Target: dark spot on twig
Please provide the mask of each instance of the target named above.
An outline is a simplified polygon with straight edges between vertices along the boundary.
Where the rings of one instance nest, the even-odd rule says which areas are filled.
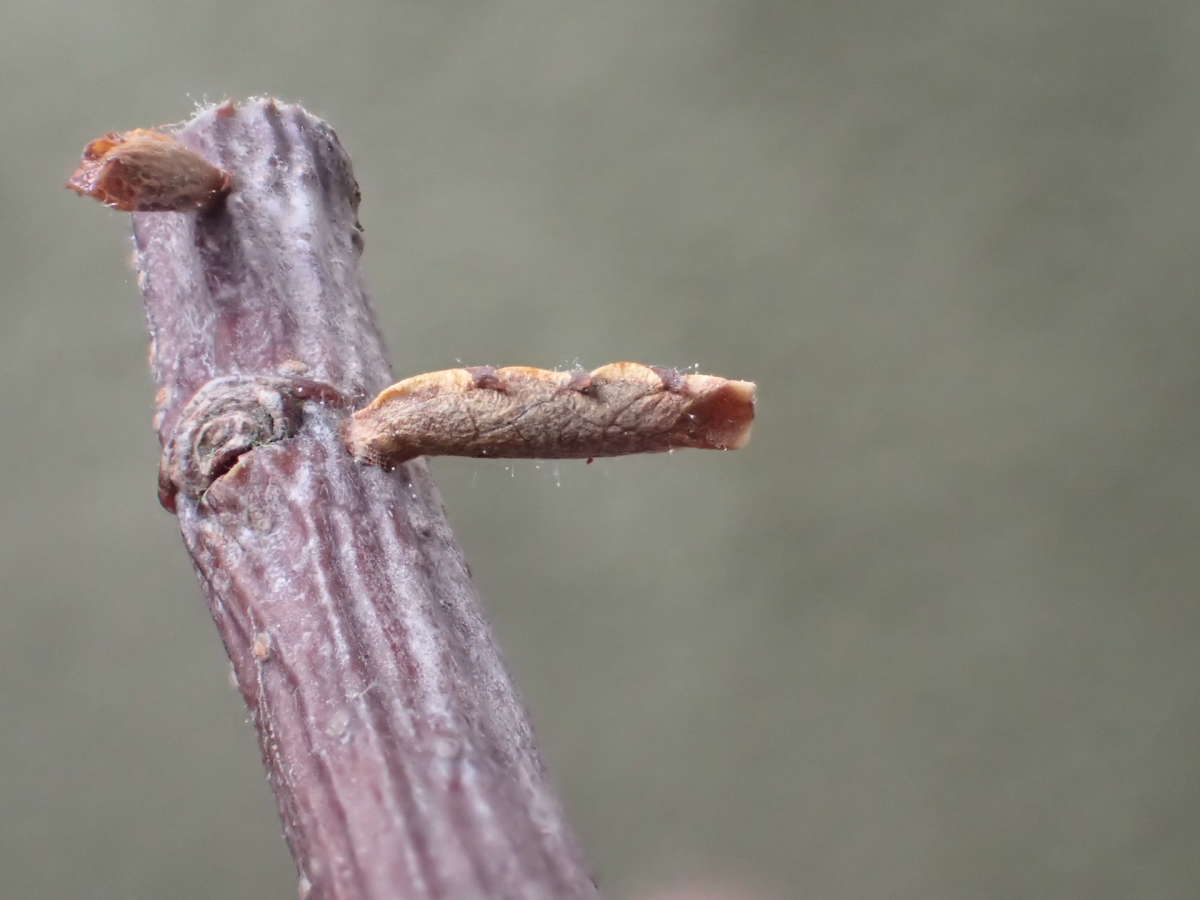
[[[465,367],[472,377],[477,389],[485,389],[503,392],[507,390],[494,366],[479,366]]]
[[[677,369],[655,366],[648,367],[652,370],[661,378],[664,390],[673,393],[682,393],[686,387],[686,383],[682,375]]]
[[[590,373],[581,369],[572,372],[569,380],[565,388],[582,394],[589,395],[593,394],[594,381]]]

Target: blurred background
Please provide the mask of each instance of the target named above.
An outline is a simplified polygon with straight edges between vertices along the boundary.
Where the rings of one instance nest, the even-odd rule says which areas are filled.
[[[0,863],[6,896],[26,898],[294,898],[295,881],[253,737],[172,519],[158,507],[145,329],[129,262],[129,220],[61,189],[86,141],[106,131],[186,119],[195,103],[267,92],[302,102],[334,124],[356,164],[366,236],[364,265],[398,376],[467,363],[561,366],[634,359],[758,381],[760,419],[748,450],[554,464],[435,460],[433,468],[567,807],[607,896],[626,899],[711,880],[773,898],[1085,897],[1193,898],[1200,883],[1200,551],[1198,364],[1200,7],[1192,2],[677,0],[302,3],[7,0],[0,15],[0,109],[6,132],[0,179],[0,422],[0,585]]]

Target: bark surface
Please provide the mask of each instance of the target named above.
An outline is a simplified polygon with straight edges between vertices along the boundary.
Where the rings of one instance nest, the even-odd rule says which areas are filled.
[[[363,243],[357,220],[358,189],[335,132],[300,108],[261,100],[209,108],[173,132],[180,142],[232,176],[232,191],[211,211],[135,213],[137,265],[152,340],[151,363],[159,388],[156,424],[164,450],[160,489],[165,505],[173,507],[256,728],[288,842],[299,867],[301,896],[327,898],[577,898],[597,895],[546,776],[525,712],[499,655],[426,466],[418,459],[389,472],[356,463],[339,441],[347,412],[393,381],[357,266]]]

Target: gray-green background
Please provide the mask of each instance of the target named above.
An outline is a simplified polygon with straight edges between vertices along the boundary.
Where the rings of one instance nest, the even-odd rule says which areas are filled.
[[[710,877],[784,898],[1192,898],[1200,891],[1199,510],[1200,6],[1191,2],[803,2],[219,2],[7,0],[0,15],[0,373],[0,582],[0,894],[16,898],[293,898],[296,887],[251,733],[171,518],[157,507],[143,320],[128,261],[128,220],[61,190],[84,142],[105,131],[183,119],[196,101],[265,92],[303,101],[334,124],[354,158],[364,197],[365,269],[399,375],[469,363],[561,365],[632,359],[757,380],[760,421],[748,450],[549,465],[437,461],[433,467],[567,806],[603,886],[618,899]]]

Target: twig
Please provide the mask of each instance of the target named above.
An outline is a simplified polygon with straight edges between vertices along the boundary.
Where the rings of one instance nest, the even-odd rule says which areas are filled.
[[[390,466],[421,455],[452,455],[495,458],[586,458],[666,451],[677,448],[736,449],[748,442],[754,411],[755,385],[749,383],[626,362],[606,365],[590,373],[551,371],[527,367],[470,367],[418,375],[393,385],[350,419],[346,433],[348,449],[363,461]]]
[[[589,373],[481,366],[415,376],[391,386],[351,417],[347,414],[391,379],[356,264],[362,248],[357,186],[334,132],[300,108],[263,100],[208,109],[171,134],[139,130],[93,140],[68,187],[134,214],[137,265],[152,337],[151,364],[159,387],[155,422],[163,447],[158,490],[163,505],[175,512],[255,724],[305,898],[573,899],[596,895],[550,788],[524,711],[502,665],[434,487],[419,456],[445,453],[481,457],[591,457],[692,447],[733,450],[748,441],[755,400],[754,384],[630,363],[614,363]]]
[[[156,424],[164,449],[162,496],[172,505],[259,735],[263,756],[306,898],[583,898],[596,893],[545,774],[528,720],[500,658],[426,468],[419,459],[391,474],[356,463],[340,444],[343,401],[358,404],[392,381],[359,273],[358,189],[334,131],[299,107],[261,100],[207,109],[173,132],[175,139],[232,177],[232,190],[222,203],[188,194],[187,202],[206,211],[134,213],[137,266],[152,338],[151,365],[159,388]],[[151,179],[133,190],[168,193]]]

